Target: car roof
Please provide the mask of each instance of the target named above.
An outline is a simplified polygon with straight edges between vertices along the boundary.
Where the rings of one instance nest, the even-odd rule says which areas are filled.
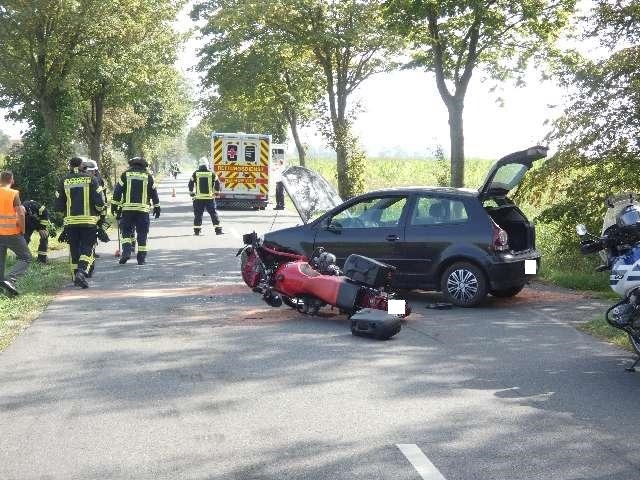
[[[463,188],[443,187],[431,186],[405,186],[401,187],[396,187],[377,190],[368,192],[360,196],[374,196],[378,194],[400,193],[413,194],[418,193],[439,194],[453,196],[476,197],[480,194],[476,189]]]

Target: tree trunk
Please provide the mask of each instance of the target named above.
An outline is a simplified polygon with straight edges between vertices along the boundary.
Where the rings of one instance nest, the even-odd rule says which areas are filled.
[[[464,187],[464,142],[463,119],[463,106],[462,102],[453,102],[447,106],[449,114],[450,138],[451,172],[451,186],[457,188]]]
[[[89,154],[90,158],[100,164],[102,153],[102,139],[103,131],[104,109],[104,97],[101,95],[96,95],[91,100],[91,106],[92,112],[90,122],[91,120],[91,126],[88,137]]]
[[[306,153],[304,147],[300,139],[299,134],[297,122],[297,117],[294,113],[290,116],[288,116],[291,130],[298,154],[300,166],[306,166],[306,159],[305,161]]]
[[[57,117],[55,109],[51,100],[48,96],[44,96],[39,99],[39,107],[40,113],[42,117],[44,129],[49,138],[53,137],[57,124],[56,117]]]

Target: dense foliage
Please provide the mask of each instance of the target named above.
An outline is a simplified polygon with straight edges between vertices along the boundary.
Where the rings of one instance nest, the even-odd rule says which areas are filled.
[[[640,192],[640,179],[638,175],[640,144],[640,3],[636,0],[615,2],[598,1],[593,15],[583,19],[584,40],[597,39],[608,54],[599,59],[589,60],[574,52],[566,52],[562,58],[561,81],[573,90],[563,116],[555,124],[549,140],[558,144],[557,153],[531,174],[520,192],[520,197],[540,210],[538,221],[554,225],[559,233],[558,244],[574,247],[573,226],[577,223],[587,223],[595,232],[599,228],[605,208],[604,201],[607,196],[628,191]]]

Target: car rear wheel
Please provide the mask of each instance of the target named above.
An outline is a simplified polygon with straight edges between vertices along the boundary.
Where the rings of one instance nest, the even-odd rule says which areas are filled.
[[[490,294],[495,297],[502,298],[507,298],[516,296],[517,294],[521,292],[525,285],[514,286],[510,288],[494,290],[490,290]]]
[[[441,289],[447,300],[456,305],[464,307],[472,307],[477,305],[483,301],[487,294],[487,282],[484,274],[480,268],[468,262],[460,262],[452,265],[446,269],[441,279]]]

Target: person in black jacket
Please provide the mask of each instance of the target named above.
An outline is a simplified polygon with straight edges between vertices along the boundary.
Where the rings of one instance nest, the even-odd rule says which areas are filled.
[[[106,207],[103,199],[102,190],[95,177],[81,171],[82,159],[74,156],[70,161],[70,173],[63,177],[56,192],[55,210],[64,213],[64,230],[60,237],[62,241],[67,241],[69,245],[74,280],[74,284],[87,289],[89,285],[86,279],[89,267],[93,261],[92,253],[97,233],[98,222],[104,219]]]
[[[138,265],[145,265],[147,253],[147,238],[150,224],[149,217],[150,202],[152,202],[154,218],[160,218],[160,207],[159,200],[153,177],[147,170],[148,164],[143,157],[135,157],[129,160],[130,168],[122,174],[115,187],[111,204],[112,211],[117,218],[121,220],[120,225],[122,233],[122,242],[123,248],[119,263],[124,264],[130,259],[133,251],[134,232],[137,233],[137,242],[138,248],[137,259]]]
[[[37,231],[40,237],[38,249],[37,261],[44,264],[47,264],[48,248],[48,243],[49,237],[55,238],[56,232],[55,227],[52,225],[49,212],[45,205],[33,200],[28,200],[22,203],[26,211],[25,231],[24,235],[27,245],[30,241],[33,233]]]

